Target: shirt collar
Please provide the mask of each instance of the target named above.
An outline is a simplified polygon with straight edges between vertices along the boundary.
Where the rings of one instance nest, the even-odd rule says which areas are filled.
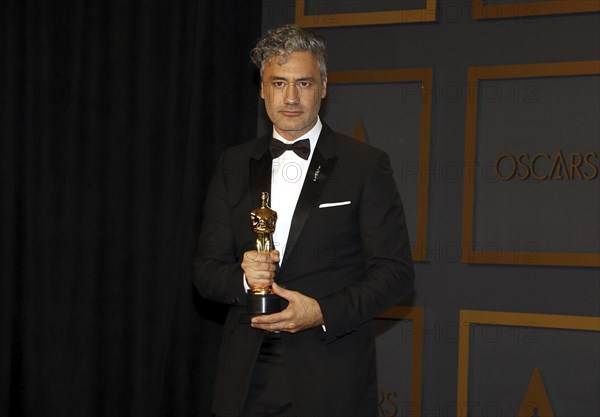
[[[309,139],[311,147],[311,152],[308,160],[310,161],[315,148],[323,126],[319,116],[317,116],[317,121],[315,125],[312,129],[302,136],[294,141],[290,141],[285,139],[276,131],[275,127],[273,127],[273,138],[281,141],[287,144],[292,144],[297,141],[304,139]]]

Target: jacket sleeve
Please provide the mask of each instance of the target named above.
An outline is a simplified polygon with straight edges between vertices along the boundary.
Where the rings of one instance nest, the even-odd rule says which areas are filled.
[[[327,344],[355,330],[362,324],[370,320],[390,307],[399,303],[412,292],[414,278],[409,239],[403,206],[392,173],[389,158],[384,152],[380,152],[376,157],[364,184],[359,207],[359,224],[363,247],[363,255],[365,259],[366,275],[360,280],[335,293],[321,298],[317,300],[321,308],[326,328],[325,332],[318,328],[319,337]]]
[[[201,232],[199,237],[197,255],[194,262],[193,281],[197,290],[204,298],[227,304],[238,304],[244,301],[243,274],[235,243],[229,202],[224,169],[224,156],[222,156],[209,185],[204,210]]]

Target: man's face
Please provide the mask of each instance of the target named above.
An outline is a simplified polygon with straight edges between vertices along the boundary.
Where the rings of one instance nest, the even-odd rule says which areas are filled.
[[[261,96],[264,100],[267,113],[278,133],[288,140],[294,140],[299,138],[310,130],[316,123],[321,101],[326,95],[327,80],[321,78],[316,58],[310,52],[292,52],[288,57],[287,61],[281,56],[274,56],[264,64],[261,91]]]

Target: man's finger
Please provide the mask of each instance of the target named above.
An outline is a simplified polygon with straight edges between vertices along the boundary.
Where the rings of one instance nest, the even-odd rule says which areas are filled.
[[[278,250],[272,250],[269,254],[272,262],[278,263],[280,259],[280,255]]]
[[[244,253],[244,259],[249,262],[268,262],[270,261],[270,257],[268,253],[266,253],[255,251],[248,251]]]
[[[257,316],[252,318],[252,324],[270,324],[279,323],[284,321],[287,320],[287,316],[284,312],[281,312],[277,313],[266,315]]]
[[[274,314],[259,316],[252,318],[252,324],[272,324],[281,322],[283,320],[279,312]]]
[[[261,272],[267,272],[271,273],[276,271],[276,267],[272,264],[271,263],[255,262],[257,263],[252,263],[248,264],[248,269]]]
[[[296,293],[295,291],[288,290],[280,286],[275,283],[273,283],[272,287],[275,293],[279,296],[289,301],[291,301],[294,297]]]

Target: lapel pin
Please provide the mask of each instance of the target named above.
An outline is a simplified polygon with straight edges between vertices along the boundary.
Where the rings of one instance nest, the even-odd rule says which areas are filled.
[[[316,170],[314,175],[313,182],[317,182],[319,175],[320,175],[321,165],[319,165]]]

